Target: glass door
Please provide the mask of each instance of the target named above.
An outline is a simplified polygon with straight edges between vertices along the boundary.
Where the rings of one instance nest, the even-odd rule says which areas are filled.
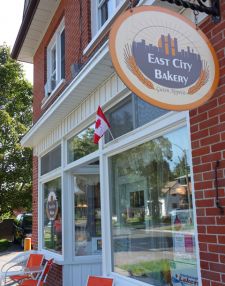
[[[100,194],[99,167],[98,162],[86,166],[79,169],[79,174],[74,174],[74,213],[75,235],[75,255],[78,256],[97,255],[101,254],[102,249],[101,228],[101,209]]]

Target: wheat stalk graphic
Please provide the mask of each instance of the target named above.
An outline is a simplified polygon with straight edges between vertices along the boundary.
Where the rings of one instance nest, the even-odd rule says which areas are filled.
[[[203,86],[206,84],[209,78],[209,68],[206,62],[204,61],[202,70],[201,71],[198,81],[191,87],[188,90],[188,94],[192,95],[193,94],[199,91],[202,87]]]
[[[127,44],[124,49],[124,57],[126,64],[128,68],[143,84],[147,87],[151,89],[154,89],[154,86],[152,82],[145,77],[144,76],[137,65],[134,56],[132,55],[131,48],[128,44]]]

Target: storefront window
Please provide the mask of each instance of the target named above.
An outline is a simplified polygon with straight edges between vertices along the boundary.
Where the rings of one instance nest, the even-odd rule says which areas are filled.
[[[57,147],[52,150],[42,157],[41,158],[41,175],[43,175],[51,171],[52,171],[61,166],[61,145],[58,145]]]
[[[81,132],[70,139],[68,141],[68,152],[67,159],[68,163],[70,163],[83,157],[97,150],[98,149],[98,145],[93,143],[94,130],[95,126],[91,124],[91,126]]]
[[[132,105],[132,97],[130,94],[127,98],[115,106],[106,113],[106,115],[108,118],[111,127],[111,131],[114,137],[115,138],[116,138],[133,130],[134,128],[134,117]],[[108,142],[113,139],[108,131],[105,136],[105,142]]]
[[[195,237],[193,221],[192,194],[188,153],[187,132],[186,127],[184,127],[114,156],[110,158],[111,187],[112,237],[113,271],[122,275],[153,285],[163,286],[183,284],[184,281],[189,281],[191,285],[198,285],[195,249]]]
[[[101,254],[102,249],[101,228],[101,220],[100,197],[100,190],[99,175],[90,174],[86,175],[78,175],[74,177],[74,197],[75,204],[74,208],[75,226],[75,255],[79,256],[90,255],[94,255]],[[92,165],[93,169],[98,167],[98,165]]]
[[[57,178],[44,184],[44,238],[43,247],[50,250],[61,253],[62,251],[62,221],[61,198],[61,179]]]
[[[144,101],[138,97],[134,94],[131,94],[123,100],[105,113],[108,119],[111,127],[110,129],[112,133],[114,138],[116,138],[129,132],[165,114],[169,111],[154,106]],[[109,132],[106,132],[105,139],[106,144],[113,139]]]
[[[137,128],[144,125],[145,124],[152,121],[157,118],[169,112],[168,110],[162,109],[158,107],[154,106],[143,100],[139,97],[133,94],[133,98],[135,109],[135,128]]]

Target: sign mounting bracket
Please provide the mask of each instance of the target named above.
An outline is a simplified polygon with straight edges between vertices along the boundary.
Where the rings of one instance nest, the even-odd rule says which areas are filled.
[[[210,6],[209,6],[204,3],[208,0],[197,0],[197,3],[193,3],[189,1],[191,0],[161,0],[159,1],[168,2],[172,4],[176,4],[177,6],[181,6],[185,8],[189,8],[193,10],[194,11],[202,12],[212,16],[212,20],[215,24],[219,22],[220,22],[221,18],[220,9],[220,0],[212,0],[208,2],[210,2]]]

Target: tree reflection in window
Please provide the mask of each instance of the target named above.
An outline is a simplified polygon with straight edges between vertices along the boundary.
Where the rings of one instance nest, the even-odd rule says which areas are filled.
[[[94,125],[92,125],[86,129],[68,140],[68,163],[70,163],[83,157],[97,150],[98,149],[98,145],[93,143],[94,129]]]
[[[124,176],[131,177],[135,175],[146,179],[146,189],[150,191],[148,197],[152,199],[148,201],[148,208],[151,214],[153,224],[158,222],[160,217],[160,202],[161,190],[165,184],[169,181],[172,176],[170,168],[169,163],[172,157],[172,150],[170,141],[167,138],[161,137],[146,143],[138,146],[132,149],[132,152],[128,151],[121,154],[117,157],[113,157],[113,163],[118,170],[118,176],[120,177]]]
[[[110,182],[112,229],[113,261],[113,271],[123,275],[131,277],[151,285],[158,285],[163,286],[172,285],[172,276],[175,274],[173,266],[176,260],[181,258],[186,262],[182,264],[186,275],[192,275],[197,282],[194,224],[193,226],[192,194],[188,153],[187,152],[188,148],[187,131],[186,127],[182,127],[157,138],[125,151],[111,157],[110,162]]]

